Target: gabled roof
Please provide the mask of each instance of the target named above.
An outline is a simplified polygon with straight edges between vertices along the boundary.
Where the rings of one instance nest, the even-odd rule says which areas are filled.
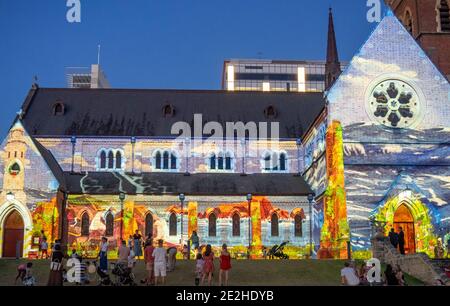
[[[251,174],[244,176],[237,174],[217,174],[211,173],[193,174],[186,176],[181,173],[155,173],[128,174],[113,172],[92,172],[84,174],[74,174],[66,171],[64,174],[67,191],[72,194],[81,194],[85,193],[93,195],[99,195],[118,194],[122,192],[129,194],[162,195],[178,195],[181,193],[188,195],[195,195],[202,196],[206,195],[215,196],[213,195],[241,196],[245,197],[249,192],[255,196],[305,196],[313,192],[302,177],[289,174]]]
[[[280,122],[280,138],[298,138],[304,135],[314,120],[324,107],[323,93],[239,92],[192,90],[155,90],[133,89],[75,89],[33,88],[22,107],[22,120],[29,133],[34,136],[135,136],[172,137],[171,128],[174,123],[181,121],[188,122],[193,129],[194,114],[203,114],[203,123],[214,121],[221,123],[225,127],[225,122]],[[54,115],[53,109],[56,103],[64,104],[64,115]],[[276,118],[266,118],[265,110],[270,106],[274,106]],[[163,109],[167,104],[174,108],[173,116],[164,116]]]

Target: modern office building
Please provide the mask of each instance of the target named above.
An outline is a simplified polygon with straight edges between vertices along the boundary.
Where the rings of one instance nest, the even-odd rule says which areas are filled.
[[[90,67],[70,67],[66,68],[67,88],[90,88],[94,89],[99,88],[110,88],[109,82],[106,76],[101,68],[99,64],[94,64]]]

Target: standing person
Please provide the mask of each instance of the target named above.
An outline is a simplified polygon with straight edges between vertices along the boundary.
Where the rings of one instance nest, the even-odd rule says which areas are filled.
[[[154,259],[154,265],[155,285],[159,284],[158,283],[158,278],[161,277],[161,282],[164,286],[166,274],[167,261],[166,260],[166,251],[164,247],[163,246],[163,240],[161,239],[159,240],[158,241],[158,246],[153,252],[152,256]]]
[[[129,250],[129,254],[127,260],[128,268],[132,271],[136,264],[136,260],[135,255],[133,248],[130,248]]]
[[[399,237],[397,233],[396,233],[394,228],[391,228],[391,230],[389,234],[389,238],[390,242],[395,249],[397,249],[399,241]]]
[[[126,244],[125,240],[122,240],[121,245],[118,250],[118,263],[121,264],[125,264],[128,262],[128,258],[130,254],[130,248],[127,247]]]
[[[46,260],[49,256],[48,255],[48,246],[47,239],[45,236],[42,240],[40,248],[41,248],[41,258],[44,259],[44,255]]]
[[[360,283],[359,277],[357,276],[354,268],[352,267],[350,267],[350,263],[349,262],[345,262],[344,267],[341,271],[341,276],[342,284],[346,286],[358,286]]]
[[[44,230],[41,230],[39,238],[39,252],[40,258],[43,258],[42,249],[42,244],[45,238],[46,241],[47,239],[45,235]],[[48,242],[47,244],[47,250],[48,248]],[[47,254],[47,256],[46,259],[48,256]]]
[[[107,273],[108,269],[108,262],[107,257],[108,245],[109,247],[108,241],[106,237],[102,237],[102,241],[100,247],[100,251],[98,255],[98,256],[100,260],[100,264],[99,266],[101,271]]]
[[[435,257],[437,259],[442,259],[444,256],[444,248],[442,243],[442,239],[440,238],[438,238],[437,243],[434,249]]]
[[[193,231],[190,239],[191,241],[191,245],[194,250],[197,250],[199,247],[199,238],[196,231]]]
[[[358,275],[360,280],[360,284],[367,285],[369,284],[367,277],[368,271],[371,269],[367,266],[366,262],[363,262],[360,267]]]
[[[227,249],[227,245],[223,243],[222,247],[222,251],[220,257],[220,263],[219,282],[219,286],[222,286],[222,276],[224,273],[225,277],[225,283],[224,281],[225,286],[228,286],[229,272],[231,269],[231,256]]]
[[[398,280],[394,271],[391,265],[389,264],[388,264],[384,273],[385,283],[385,285],[390,286],[398,286],[399,284]]]
[[[207,244],[205,252],[203,256],[204,262],[204,271],[202,279],[202,284],[204,284],[205,278],[208,277],[208,285],[211,286],[213,273],[214,271],[214,253],[213,253],[211,245]]]
[[[132,248],[133,246],[133,235],[130,235],[128,241],[128,248]]]
[[[400,227],[399,230],[400,230],[398,236],[398,242],[400,253],[400,254],[405,255],[405,238],[404,233],[402,227]]]
[[[146,238],[144,242],[143,243],[143,244],[144,252],[146,247],[151,241],[152,244],[153,237],[152,233],[149,233]]]
[[[32,272],[32,268],[33,264],[32,262],[28,262],[26,266],[25,275],[25,276],[23,279],[23,285],[26,286],[34,286],[35,284],[35,279]]]
[[[146,269],[148,273],[146,278],[145,281],[146,285],[152,285],[154,282],[154,260],[153,253],[154,249],[153,245],[153,241],[151,238],[147,243],[144,252],[144,258],[146,265]]]
[[[61,245],[59,244],[55,244],[54,249],[52,253],[51,259],[50,272],[48,281],[47,286],[63,286],[63,267],[62,269],[63,254],[61,250]]]
[[[139,259],[142,255],[142,246],[141,248],[142,242],[142,237],[138,230],[136,230],[134,236],[133,234],[134,250],[135,256]]]
[[[17,268],[18,273],[15,279],[14,284],[15,286],[17,283],[17,279],[18,281],[19,277],[22,282],[26,275],[26,271],[27,265],[25,264],[20,264]]]
[[[198,253],[196,258],[196,262],[195,275],[196,275],[195,280],[195,285],[198,286],[199,286],[200,282],[200,280],[203,276],[204,266],[204,262],[202,254]]]
[[[175,267],[176,261],[177,248],[175,247],[172,247],[167,250],[168,255],[168,272],[170,272],[174,271]]]

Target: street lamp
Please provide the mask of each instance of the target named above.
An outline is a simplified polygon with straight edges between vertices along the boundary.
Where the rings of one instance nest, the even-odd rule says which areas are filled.
[[[184,205],[185,196],[182,192],[180,195],[179,193],[179,198],[181,205],[181,221],[180,238],[180,243],[183,247],[183,225]]]
[[[14,201],[15,197],[13,193],[12,192],[8,192],[6,195],[6,197],[7,201],[11,202]]]
[[[300,176],[301,176],[301,151],[302,141],[299,137],[296,141],[297,149],[297,175]]]
[[[251,240],[251,210],[252,194],[247,194],[248,208],[248,245],[247,256],[249,260],[250,258]]]
[[[309,242],[310,248],[309,246],[310,251],[310,255],[309,253],[310,258],[312,258],[313,251],[312,250],[312,224],[313,218],[312,209],[312,205],[314,198],[314,194],[310,193],[307,198],[309,203],[309,215],[310,219],[309,226]]]
[[[123,239],[123,227],[124,209],[124,201],[126,196],[124,192],[120,192],[119,195],[119,199],[121,203],[121,217],[120,232],[120,236],[121,242]]]
[[[75,147],[77,140],[76,136],[72,136],[71,139],[72,148],[72,152],[71,169],[72,174],[74,171],[74,163],[75,151]]]

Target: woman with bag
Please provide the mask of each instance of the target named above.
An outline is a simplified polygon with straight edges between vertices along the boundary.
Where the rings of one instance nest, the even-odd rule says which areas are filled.
[[[61,246],[57,243],[54,247],[54,251],[52,253],[50,268],[50,273],[48,282],[47,286],[63,286],[63,270],[62,268],[63,254],[61,250]]]

